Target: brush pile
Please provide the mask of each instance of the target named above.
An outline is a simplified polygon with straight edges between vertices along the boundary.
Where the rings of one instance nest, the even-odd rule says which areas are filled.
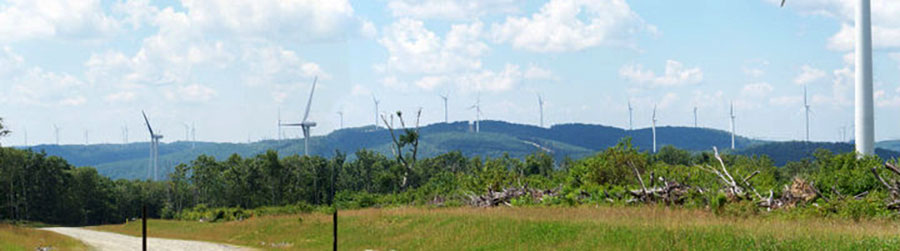
[[[887,208],[895,211],[900,210],[900,182],[894,179],[886,180],[879,174],[877,168],[872,168],[872,172],[875,176],[886,188],[889,192],[891,197],[890,201],[887,202]],[[884,168],[900,176],[900,170],[893,164],[889,163],[885,163]]]
[[[487,193],[482,195],[470,195],[469,198],[468,204],[475,207],[493,207],[501,205],[511,206],[511,200],[515,198],[519,198],[527,196],[536,202],[541,202],[547,196],[557,196],[560,189],[547,189],[545,190],[530,188],[526,186],[505,188],[501,191],[494,191],[489,188]]]
[[[677,204],[682,204],[684,200],[683,197],[689,191],[690,187],[674,181],[671,181],[661,176],[656,178],[653,172],[650,173],[650,182],[649,187],[645,185],[645,183],[640,173],[637,168],[632,165],[631,166],[640,184],[641,189],[629,190],[629,193],[634,197],[625,202],[630,203],[664,203],[668,205]],[[658,179],[659,184],[655,183]]]

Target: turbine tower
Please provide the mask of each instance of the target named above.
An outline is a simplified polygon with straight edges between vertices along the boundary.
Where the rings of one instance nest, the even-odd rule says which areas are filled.
[[[53,124],[54,131],[55,137],[55,141],[56,145],[59,145],[59,134],[60,128],[55,124]]]
[[[806,132],[805,136],[806,142],[810,142],[809,124],[809,120],[810,106],[807,99],[807,88],[805,84],[804,86],[804,100],[805,120],[805,132]]]
[[[698,118],[697,120],[698,116],[697,114],[698,110],[698,107],[695,106],[693,109],[694,121],[694,127],[697,128],[698,126]]]
[[[539,94],[536,96],[538,97],[540,116],[540,127],[544,128],[544,120],[543,109],[544,101],[541,95]]]
[[[157,176],[159,151],[158,153],[159,140],[163,138],[163,135],[157,134],[152,130],[152,127],[146,114],[142,110],[142,114],[148,129],[151,138],[150,147],[150,156],[147,177],[148,175],[148,179],[156,180]],[[152,170],[152,176],[150,175]]]
[[[85,146],[86,145],[90,144],[89,143],[88,138],[89,132],[86,128],[84,131]]]
[[[316,126],[316,122],[309,121],[308,119],[315,87],[317,83],[317,75],[313,82],[305,111],[304,116],[301,122],[299,123],[283,124],[283,126],[300,126],[304,137],[304,147],[305,147],[304,151],[305,156],[309,156],[309,147],[310,129],[315,126]]]
[[[379,101],[373,93],[372,98],[374,103],[375,115],[375,126],[376,130],[379,124],[378,120],[379,114],[379,107],[380,99]]]
[[[855,151],[861,156],[874,154],[874,126],[872,70],[873,63],[872,58],[871,11],[870,4],[871,0],[856,0],[855,25],[856,36],[855,45],[855,121],[854,125],[855,137]],[[787,0],[782,0],[782,8]]]
[[[193,121],[191,124],[191,136],[192,148],[195,148],[196,140],[196,135],[195,124]]]
[[[629,129],[630,131],[633,130],[633,120],[632,118],[633,108],[630,102],[631,101],[628,101],[628,105],[629,121]]]
[[[28,147],[28,139],[27,128],[23,128],[24,142],[24,146]]]
[[[344,113],[342,111],[338,111],[337,114],[338,114],[340,118],[340,122],[339,126],[341,126],[338,128],[343,129],[344,125],[343,126]]]
[[[480,131],[480,122],[482,113],[480,107],[480,97],[478,97],[475,104],[468,108],[471,110],[474,109],[476,113],[476,120],[474,121],[475,129],[475,133],[481,132]]]
[[[279,140],[282,140],[283,133],[282,132],[282,124],[281,117],[280,106],[277,111],[277,137],[275,137]]]
[[[127,125],[128,124],[124,125],[122,129],[123,133],[123,140],[124,144],[128,144],[128,129]]]
[[[445,123],[449,123],[448,116],[448,95],[444,94],[439,96],[442,98],[444,106],[445,119]]]
[[[734,113],[733,101],[730,106],[730,111],[731,131],[731,148],[732,150],[735,149],[735,119],[736,117]]]
[[[657,147],[656,128],[656,121],[657,123],[656,112],[657,108],[655,104],[653,109],[652,116],[652,129],[653,149],[653,153],[656,153],[657,151]]]

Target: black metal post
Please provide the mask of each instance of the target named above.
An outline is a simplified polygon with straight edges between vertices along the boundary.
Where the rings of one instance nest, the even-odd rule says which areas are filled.
[[[333,250],[336,251],[338,250],[338,209],[335,203],[335,197],[336,175],[338,169],[336,164],[332,172],[332,176],[331,199],[331,203],[334,210],[333,215]]]
[[[142,208],[142,249],[143,251],[147,251],[147,207],[145,203]]]

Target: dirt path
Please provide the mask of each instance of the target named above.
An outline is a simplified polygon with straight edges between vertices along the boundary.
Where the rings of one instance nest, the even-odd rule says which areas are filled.
[[[55,227],[53,228],[43,228],[43,230],[51,231],[72,237],[81,241],[91,247],[97,250],[114,250],[118,251],[137,250],[141,250],[141,238],[120,234],[68,227]],[[148,238],[147,243],[149,250],[253,250],[246,248],[222,244],[211,243],[206,242],[155,238]]]

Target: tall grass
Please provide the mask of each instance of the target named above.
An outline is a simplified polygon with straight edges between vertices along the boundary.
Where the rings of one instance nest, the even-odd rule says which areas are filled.
[[[54,250],[87,250],[87,247],[82,243],[69,237],[48,231],[40,230],[27,227],[23,227],[0,223],[0,249],[5,251],[10,250],[34,250],[39,247],[50,247]]]
[[[355,250],[369,249],[382,250],[494,250],[501,249],[534,250],[560,249],[567,250],[686,250],[761,249],[765,250],[856,249],[870,250],[887,249],[900,249],[900,240],[896,235],[900,230],[900,226],[882,221],[804,220],[789,220],[773,218],[733,218],[714,215],[705,211],[648,207],[540,208],[495,208],[489,209],[467,208],[433,209],[409,208],[385,209],[365,209],[340,212],[339,244],[342,249]],[[330,215],[313,213],[296,215],[257,217],[238,222],[204,223],[193,221],[152,220],[149,224],[150,235],[159,237],[213,241],[266,249],[322,250],[331,248]],[[140,223],[101,226],[96,229],[135,235],[140,234]]]

